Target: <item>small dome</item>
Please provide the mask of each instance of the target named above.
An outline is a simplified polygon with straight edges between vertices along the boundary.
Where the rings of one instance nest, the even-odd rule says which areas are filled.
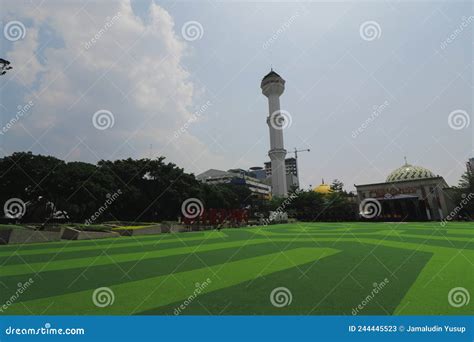
[[[284,90],[285,81],[281,76],[272,69],[268,74],[264,76],[261,82],[261,86],[262,90],[263,88],[272,84],[277,84],[283,87]]]
[[[270,77],[277,77],[281,78],[281,76],[272,69],[268,74],[263,77],[263,80]]]
[[[313,191],[322,194],[327,194],[331,192],[331,188],[329,184],[325,184],[323,179],[322,184],[321,184],[313,189]]]
[[[389,174],[385,182],[391,182],[404,181],[413,180],[436,177],[434,173],[427,169],[419,166],[415,166],[408,164],[405,160],[405,164],[402,167],[398,168]]]

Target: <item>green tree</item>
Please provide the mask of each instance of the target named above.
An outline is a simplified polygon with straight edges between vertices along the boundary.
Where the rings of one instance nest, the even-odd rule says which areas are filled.
[[[57,180],[58,169],[65,164],[64,162],[56,158],[50,156],[34,155],[30,152],[17,152],[9,156],[4,157],[0,159],[0,200],[2,204],[11,198],[18,198],[27,204],[27,208],[24,219],[35,221],[36,220],[41,221],[44,217],[37,217],[37,214],[45,215],[46,212],[44,206],[55,197],[54,188],[53,186]]]
[[[334,179],[330,187],[332,192],[343,192],[344,183],[341,181],[337,179]]]

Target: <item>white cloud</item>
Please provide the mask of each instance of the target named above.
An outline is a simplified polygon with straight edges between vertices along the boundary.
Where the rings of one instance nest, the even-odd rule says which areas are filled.
[[[43,70],[43,68],[36,57],[35,58],[34,53],[38,48],[38,28],[34,27],[28,29],[28,33],[23,40],[15,45],[16,48],[8,54],[8,59],[15,62],[16,65],[21,65],[21,68],[18,68],[17,76],[22,84],[27,87],[31,86],[37,74]]]
[[[68,158],[87,160],[149,156],[149,147],[152,143],[155,154],[164,155],[170,160],[190,171],[194,171],[225,164],[223,158],[212,154],[202,142],[187,132],[171,142],[174,132],[192,116],[191,109],[198,102],[196,94],[201,92],[192,82],[182,64],[182,59],[188,48],[187,43],[178,36],[180,29],[175,29],[173,19],[167,11],[152,2],[147,21],[135,15],[128,0],[120,1],[92,2],[83,7],[83,2],[68,2],[46,1],[35,10],[30,4],[11,3],[9,16],[28,22],[26,38],[14,43],[7,56],[15,67],[14,79],[26,88],[25,100],[34,99],[35,103],[33,114],[21,124],[37,138],[45,132],[40,144],[50,153],[63,158],[78,144],[78,137],[84,141]],[[115,126],[103,131],[97,130],[92,124],[92,115],[99,109],[111,110],[115,118]],[[19,125],[9,138],[17,139],[26,132]],[[40,32],[46,28],[53,32],[53,38],[43,37]]]

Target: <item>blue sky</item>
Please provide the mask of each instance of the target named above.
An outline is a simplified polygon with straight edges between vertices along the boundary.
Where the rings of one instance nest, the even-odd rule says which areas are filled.
[[[450,185],[456,185],[465,168],[465,161],[473,155],[473,123],[466,124],[472,117],[472,28],[474,21],[471,2],[386,1],[358,2],[259,2],[119,1],[47,1],[41,2],[0,0],[2,32],[11,21],[21,22],[25,35],[19,38],[4,32],[0,38],[1,56],[12,61],[14,69],[0,79],[0,110],[3,129],[0,139],[0,155],[24,150],[53,155],[63,159],[94,162],[98,160],[162,155],[190,172],[198,173],[210,168],[226,169],[262,165],[267,159],[269,145],[266,98],[260,92],[260,80],[272,67],[288,82],[281,100],[282,108],[291,114],[291,126],[284,130],[286,149],[310,148],[312,152],[299,155],[300,181],[305,187],[338,178],[352,191],[353,185],[383,181],[390,171],[402,165],[404,155],[411,164],[423,166],[444,177]],[[97,129],[93,118],[98,111],[114,118],[106,129]],[[197,29],[197,36],[187,36],[184,27]],[[30,102],[23,115],[17,112]]]

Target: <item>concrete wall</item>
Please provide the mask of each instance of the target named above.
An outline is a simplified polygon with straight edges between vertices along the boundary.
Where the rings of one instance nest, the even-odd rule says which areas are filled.
[[[0,230],[0,244],[16,244],[33,243],[37,243],[55,241],[60,241],[61,236],[60,232],[42,231],[39,231],[24,229],[13,229],[9,230]]]
[[[132,236],[151,235],[158,234],[162,233],[161,226],[157,225],[152,225],[152,226],[144,228],[136,229],[120,229],[113,231],[123,236]]]
[[[115,232],[108,232],[82,231],[71,228],[64,228],[61,238],[61,239],[70,240],[85,240],[96,239],[111,238],[118,237],[121,235]]]
[[[161,232],[164,233],[171,233],[186,232],[192,230],[190,229],[189,229],[183,225],[176,222],[162,222],[161,225]]]

